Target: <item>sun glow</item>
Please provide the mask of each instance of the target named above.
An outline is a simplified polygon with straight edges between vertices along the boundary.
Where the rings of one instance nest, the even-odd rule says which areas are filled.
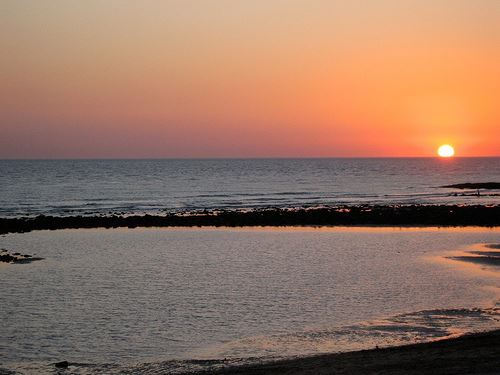
[[[441,145],[438,149],[437,152],[440,157],[450,157],[454,156],[455,152],[454,148],[451,145],[447,144],[443,144],[445,145]]]

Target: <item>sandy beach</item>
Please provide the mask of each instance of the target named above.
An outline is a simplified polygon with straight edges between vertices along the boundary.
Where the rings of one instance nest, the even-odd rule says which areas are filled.
[[[211,373],[222,375],[230,374],[247,375],[280,374],[294,375],[305,374],[333,374],[352,375],[356,374],[371,375],[380,375],[399,374],[403,375],[418,374],[472,374],[491,375],[500,373],[500,329],[492,332],[467,335],[456,338],[427,343],[396,347],[334,354],[321,355],[312,357],[280,361],[272,363],[229,368]]]

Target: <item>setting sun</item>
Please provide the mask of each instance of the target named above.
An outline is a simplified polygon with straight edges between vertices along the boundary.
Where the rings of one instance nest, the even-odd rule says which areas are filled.
[[[451,145],[447,144],[443,144],[445,145],[441,145],[438,149],[437,152],[440,157],[450,157],[454,156],[455,152],[454,148]]]

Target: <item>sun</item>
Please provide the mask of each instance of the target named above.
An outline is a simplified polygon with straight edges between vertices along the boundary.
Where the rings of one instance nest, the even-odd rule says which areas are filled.
[[[443,144],[438,148],[437,153],[440,157],[451,157],[455,155],[455,151],[453,147],[451,145],[447,144]]]

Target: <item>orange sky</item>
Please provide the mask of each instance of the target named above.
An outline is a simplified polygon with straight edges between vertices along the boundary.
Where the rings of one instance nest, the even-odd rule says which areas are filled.
[[[0,7],[0,158],[165,157],[317,157],[340,156],[434,156],[439,143],[452,143],[458,156],[500,156],[500,0],[337,0],[185,0],[171,1],[93,0],[77,1],[1,0]]]

